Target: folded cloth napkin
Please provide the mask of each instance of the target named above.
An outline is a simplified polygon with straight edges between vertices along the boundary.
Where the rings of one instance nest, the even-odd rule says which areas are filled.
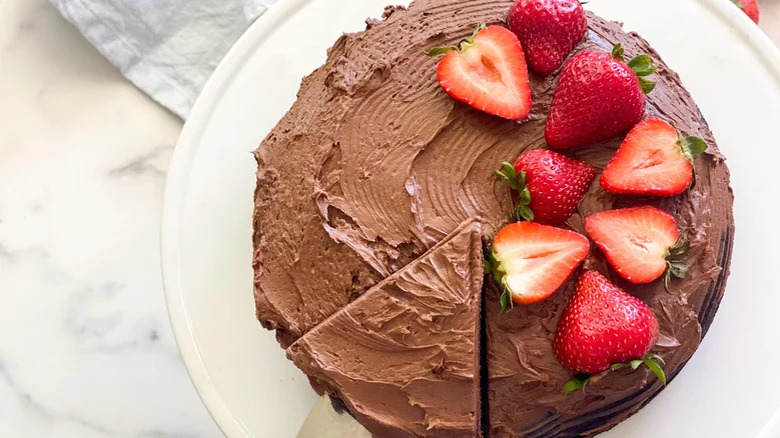
[[[113,64],[132,82],[158,102],[180,116],[186,118],[203,86],[226,52],[255,19],[261,15],[274,0],[50,0],[69,21]]]

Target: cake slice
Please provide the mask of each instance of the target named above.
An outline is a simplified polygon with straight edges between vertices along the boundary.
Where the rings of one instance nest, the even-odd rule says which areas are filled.
[[[384,280],[310,331],[287,349],[287,355],[306,374],[317,391],[341,400],[353,415],[375,436],[410,437],[468,437],[481,436],[480,417],[480,346],[483,258],[480,223],[472,219],[463,223],[451,234],[418,259]]]

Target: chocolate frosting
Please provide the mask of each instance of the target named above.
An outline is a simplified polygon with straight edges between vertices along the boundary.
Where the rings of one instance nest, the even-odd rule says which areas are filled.
[[[435,81],[437,59],[421,55],[432,46],[450,45],[470,35],[477,22],[502,23],[513,1],[485,0],[417,0],[408,8],[387,8],[382,21],[368,21],[364,32],[342,36],[329,51],[327,63],[303,80],[297,101],[255,153],[258,164],[254,222],[255,294],[258,320],[274,330],[285,348],[388,276],[412,262],[471,217],[481,217],[486,242],[508,222],[513,202],[509,190],[490,175],[501,161],[512,160],[527,150],[544,147],[544,125],[558,76],[530,77],[535,108],[527,119],[517,123],[490,116],[451,100]],[[664,356],[666,373],[673,378],[697,348],[722,298],[733,242],[732,196],[727,169],[710,130],[681,81],[644,39],[588,12],[589,32],[573,53],[588,49],[610,51],[615,42],[623,44],[628,58],[647,52],[659,65],[656,88],[648,97],[647,114],[669,120],[682,134],[702,137],[711,148],[696,161],[697,185],[684,195],[671,198],[642,198],[609,195],[594,183],[567,226],[584,234],[584,217],[596,212],[636,204],[652,204],[673,214],[692,247],[685,260],[693,267],[687,280],[675,280],[668,292],[660,282],[638,287],[619,280],[595,246],[584,267],[599,270],[626,290],[647,302],[658,315],[662,333],[655,351]],[[571,375],[554,359],[551,344],[558,318],[573,292],[573,278],[547,301],[501,314],[493,282],[486,282],[487,351],[489,418],[492,436],[560,437],[596,434],[618,423],[646,404],[662,387],[646,370],[610,372],[589,386],[586,394],[561,395],[560,387]],[[602,169],[614,153],[620,139],[572,151],[570,155]]]
[[[423,256],[389,277],[310,331],[287,349],[288,357],[308,375],[314,387],[339,398],[373,435],[385,437],[471,437],[480,435],[480,336],[483,259],[480,225],[476,220],[469,220]]]

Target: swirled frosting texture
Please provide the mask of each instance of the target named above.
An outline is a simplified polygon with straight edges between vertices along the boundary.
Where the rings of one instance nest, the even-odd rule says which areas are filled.
[[[435,81],[436,59],[421,55],[426,48],[452,44],[471,34],[476,22],[503,23],[512,0],[416,0],[408,9],[388,7],[382,21],[369,21],[366,31],[341,37],[329,51],[327,63],[303,80],[297,101],[255,153],[258,165],[254,223],[255,294],[258,319],[274,330],[285,348],[383,279],[417,259],[469,217],[481,217],[486,242],[507,223],[512,204],[509,190],[490,175],[502,160],[512,160],[527,150],[544,147],[544,125],[558,76],[530,77],[535,107],[528,119],[516,123],[487,115],[450,100]],[[657,87],[648,97],[647,114],[667,119],[684,135],[698,135],[710,145],[708,153],[696,160],[697,186],[682,196],[660,199],[612,196],[594,183],[567,226],[584,234],[584,217],[605,209],[648,203],[672,213],[692,247],[686,258],[693,268],[687,280],[675,280],[668,292],[660,282],[638,287],[620,281],[595,247],[584,266],[598,270],[651,306],[658,316],[662,333],[656,350],[665,357],[667,374],[673,377],[694,353],[718,306],[725,286],[733,238],[732,202],[728,171],[707,124],[679,78],[641,37],[589,13],[587,35],[573,53],[589,49],[609,51],[615,43],[623,44],[628,58],[646,52],[658,62]],[[493,282],[486,282],[486,307],[489,420],[491,436],[563,437],[595,434],[617,424],[643,406],[660,390],[660,384],[643,370],[609,373],[583,393],[563,397],[559,388],[571,375],[557,363],[550,347],[558,318],[573,292],[572,280],[545,302],[500,314]],[[602,169],[620,144],[618,139],[572,151],[572,155]]]
[[[375,436],[410,437],[472,437],[480,434],[480,331],[483,264],[480,224],[470,219],[423,256],[389,277],[309,332],[287,349],[288,355],[310,378],[315,388],[339,398]]]

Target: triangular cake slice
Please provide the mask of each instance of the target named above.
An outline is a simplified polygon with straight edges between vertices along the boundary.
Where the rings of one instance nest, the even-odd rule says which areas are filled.
[[[387,278],[314,328],[287,349],[287,355],[306,374],[319,394],[326,393],[342,401],[354,416],[375,436],[412,437],[432,436],[463,437],[481,436],[480,420],[480,345],[483,260],[480,223],[472,218],[460,225],[455,231],[418,259]]]

